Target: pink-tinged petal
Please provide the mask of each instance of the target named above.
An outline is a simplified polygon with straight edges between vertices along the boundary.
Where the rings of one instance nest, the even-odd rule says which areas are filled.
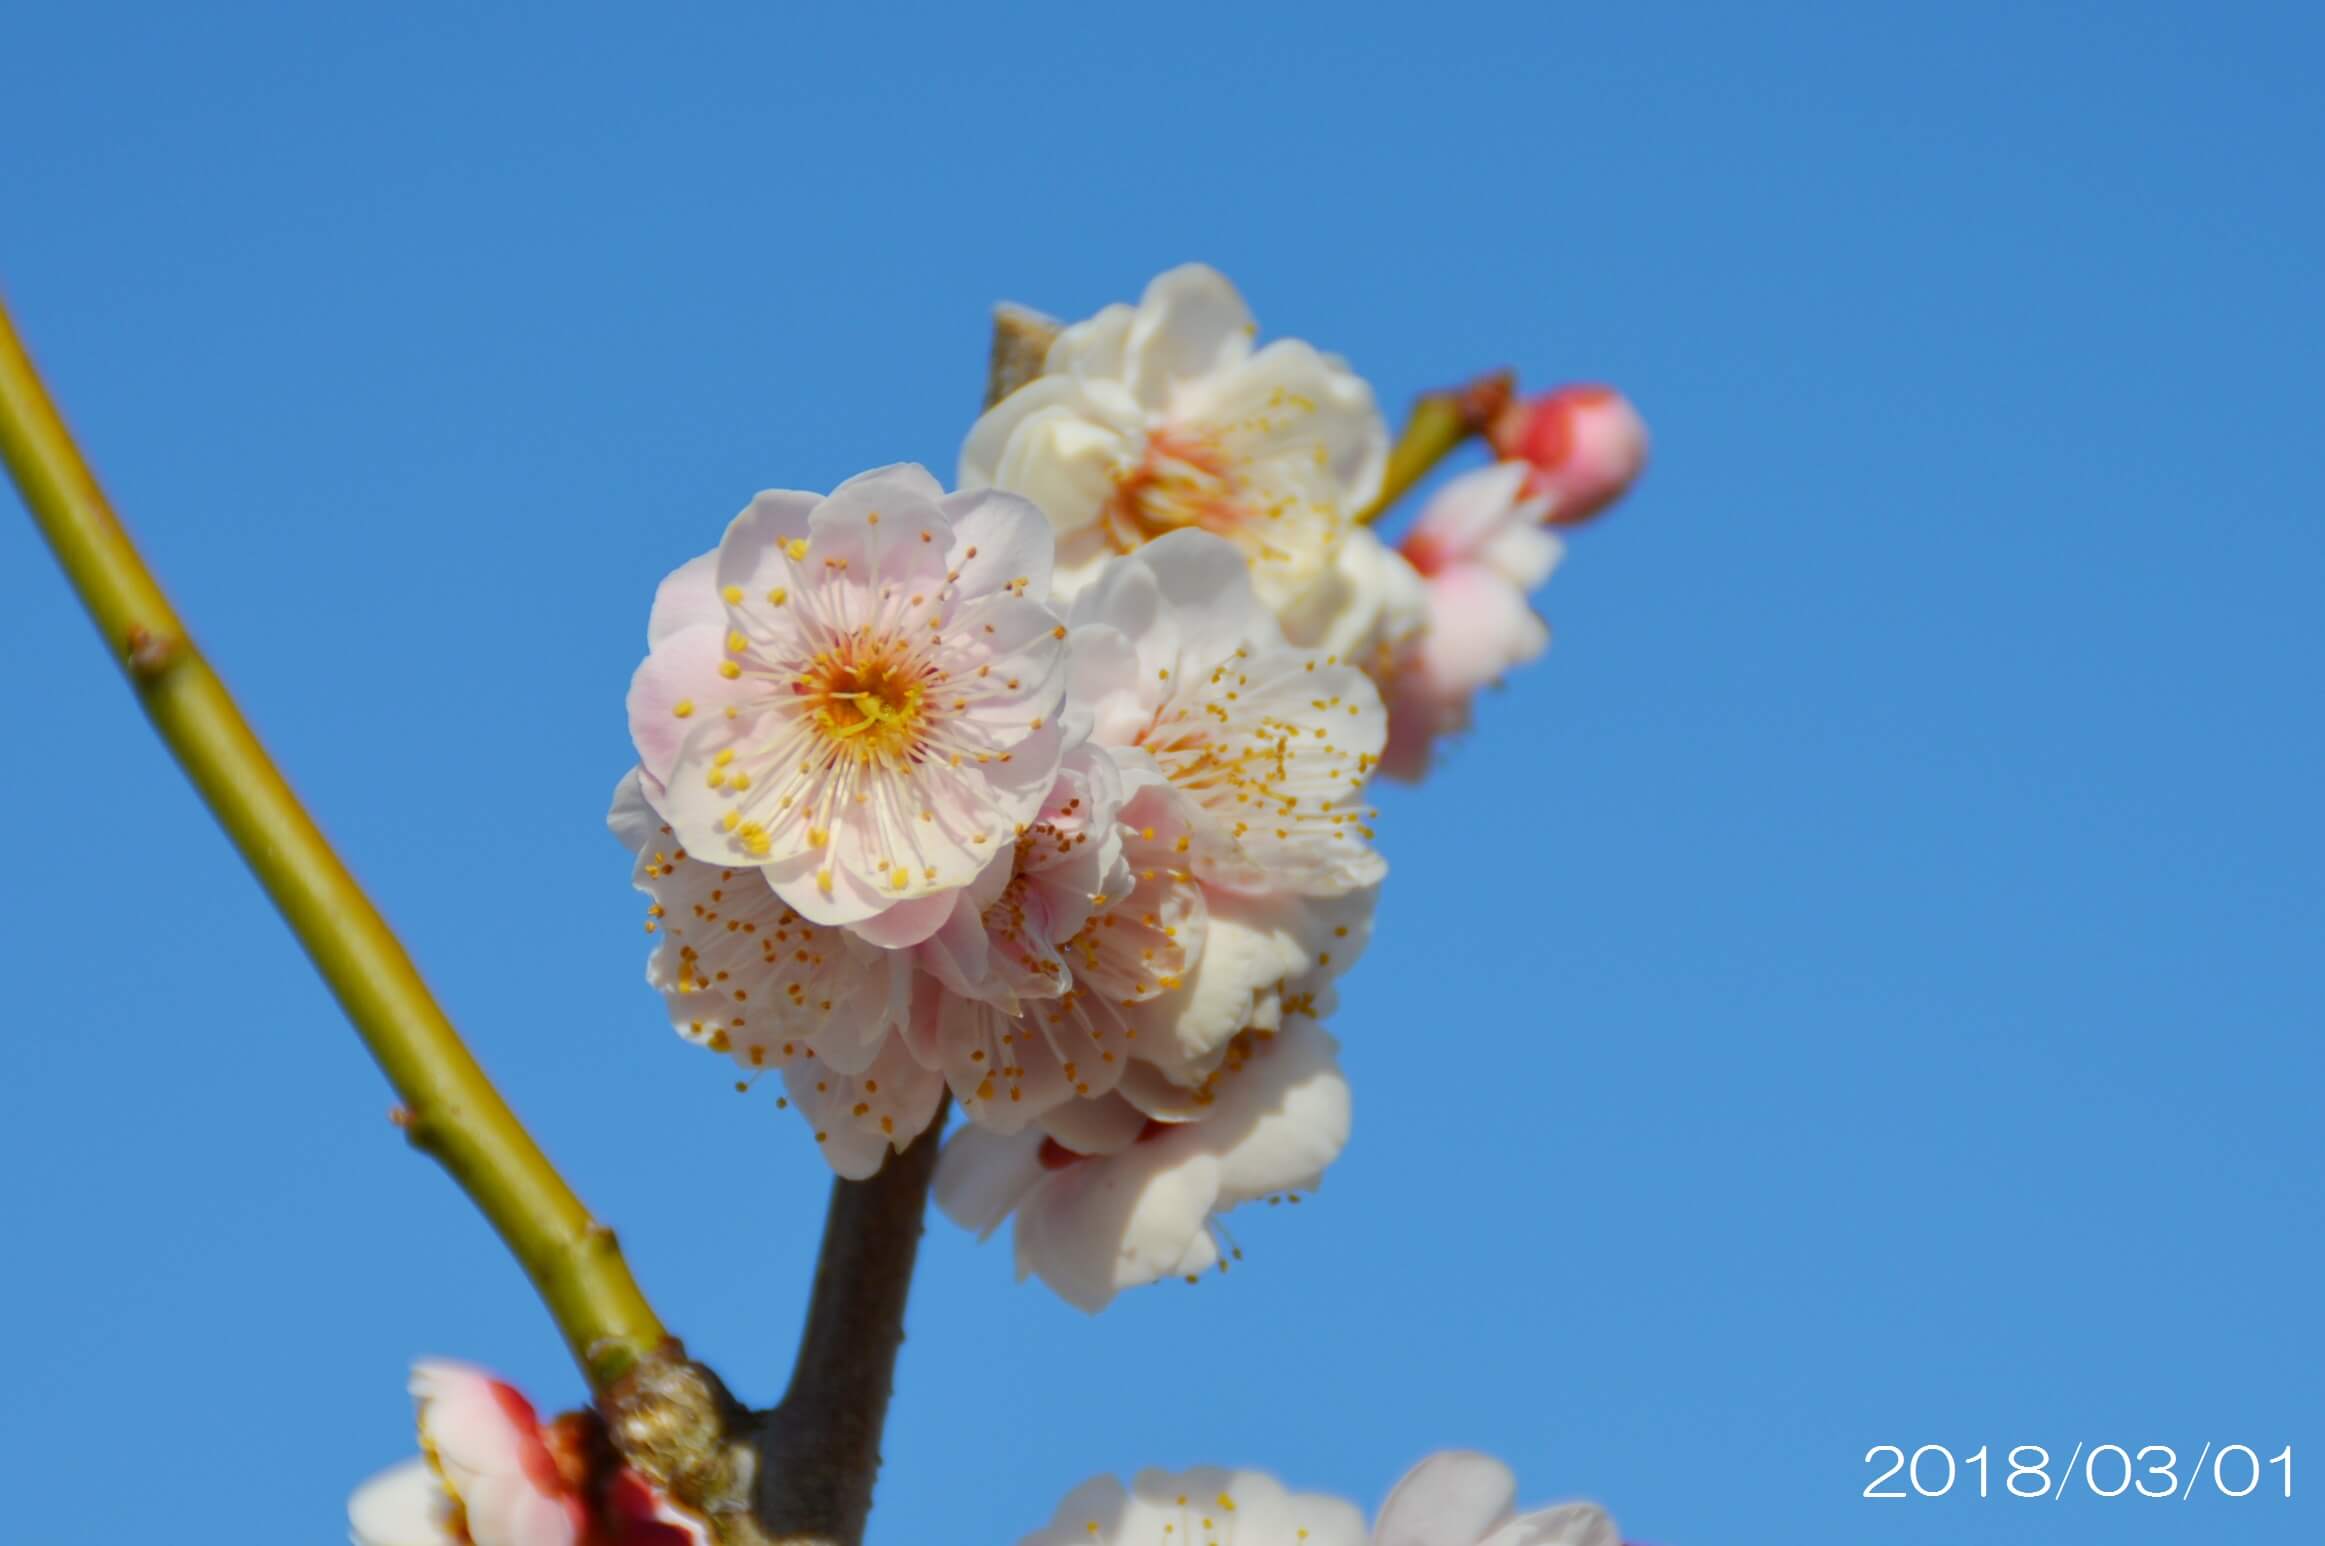
[[[941,499],[945,492],[940,482],[924,467],[915,463],[895,463],[854,475],[837,486],[827,500],[839,502],[843,514],[861,509],[877,510],[884,505],[912,505],[933,504]]]
[[[851,1072],[862,1070],[878,1052],[882,1039],[902,1025],[909,1002],[911,971],[905,957],[862,944],[841,930],[817,926],[783,903],[756,869],[702,863],[685,856],[666,827],[656,827],[638,844],[634,884],[653,898],[646,927],[658,946],[649,962],[647,978],[663,995],[672,1025],[688,1041],[725,1054],[750,1071],[784,1066],[812,1041],[833,1062]]]
[[[940,505],[951,523],[953,540],[946,560],[958,573],[958,584],[965,593],[980,594],[1007,589],[1038,598],[1049,594],[1056,542],[1047,516],[1028,498],[987,488],[946,496]]]
[[[1203,264],[1186,264],[1161,274],[1148,284],[1129,327],[1122,373],[1143,407],[1155,413],[1174,414],[1186,389],[1219,372],[1231,369],[1249,354],[1256,327],[1247,306],[1231,284],[1215,270]]]
[[[419,1425],[423,1446],[475,1546],[578,1546],[586,1530],[587,1512],[582,1500],[568,1489],[529,1402],[511,1387],[471,1368],[443,1361],[415,1365],[411,1387],[419,1406]]]
[[[888,906],[884,911],[850,924],[851,932],[867,943],[884,949],[897,950],[908,949],[930,938],[956,912],[962,893],[955,891],[926,896]]]
[[[1396,1485],[1382,1506],[1374,1530],[1375,1546],[1477,1546],[1491,1531],[1510,1518],[1516,1495],[1515,1476],[1503,1462],[1475,1451],[1447,1451],[1425,1458]]]
[[[716,576],[719,553],[715,549],[694,558],[666,577],[657,589],[650,615],[648,629],[649,647],[686,627],[699,626],[723,627],[725,616]]]
[[[1549,631],[1527,604],[1523,593],[1497,575],[1473,566],[1461,566],[1435,577],[1430,582],[1431,627],[1420,648],[1419,661],[1431,690],[1445,698],[1462,698],[1479,691],[1519,665],[1538,657],[1549,644]]]
[[[452,1531],[448,1499],[425,1459],[413,1458],[375,1476],[360,1486],[350,1499],[348,1511],[352,1546],[462,1546],[461,1538]]]
[[[739,604],[748,598],[764,601],[771,591],[787,591],[798,584],[798,571],[786,548],[807,539],[813,510],[822,502],[823,496],[801,491],[773,490],[762,492],[730,523],[718,549],[714,576],[722,606]]]
[[[1479,1546],[1622,1546],[1620,1531],[1604,1509],[1590,1503],[1569,1503],[1524,1514],[1503,1525],[1482,1541]]]
[[[643,767],[660,783],[670,782],[687,735],[719,719],[727,707],[745,701],[748,686],[723,676],[720,669],[726,658],[724,625],[684,628],[660,641],[634,674],[626,702],[631,737]]]
[[[1027,1193],[1046,1174],[1037,1159],[1044,1140],[1041,1132],[1031,1129],[1015,1134],[1002,1134],[972,1125],[961,1128],[946,1142],[935,1177],[935,1196],[940,1209],[956,1224],[985,1240],[1005,1221]]]
[[[1473,558],[1500,534],[1516,526],[1535,526],[1547,510],[1547,501],[1524,499],[1528,470],[1522,463],[1501,462],[1454,477],[1433,494],[1401,545],[1406,558],[1425,576]]]
[[[900,1038],[890,1037],[882,1045],[878,1058],[860,1075],[847,1075],[811,1057],[784,1068],[785,1091],[807,1121],[828,1164],[842,1178],[862,1180],[877,1172],[889,1152],[899,1152],[926,1129],[934,1118],[944,1086],[942,1076],[917,1064]]]

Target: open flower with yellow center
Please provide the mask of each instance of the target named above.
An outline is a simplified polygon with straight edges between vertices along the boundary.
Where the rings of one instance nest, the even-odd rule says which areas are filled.
[[[664,581],[649,626],[650,653],[632,681],[628,711],[650,798],[684,850],[700,861],[754,874],[807,922],[846,926],[877,943],[896,947],[920,940],[950,913],[952,897],[1009,850],[1052,786],[1064,744],[1058,716],[1065,685],[1065,631],[1047,606],[1053,539],[1040,513],[1020,498],[993,492],[946,494],[922,468],[900,465],[860,475],[826,496],[786,491],[763,493],[733,522],[720,546]]]
[[[1105,560],[1178,530],[1201,530],[1228,540],[1250,564],[1259,596],[1272,608],[1286,608],[1331,573],[1338,543],[1380,488],[1389,441],[1370,388],[1341,361],[1292,339],[1253,349],[1255,325],[1241,297],[1220,273],[1188,264],[1155,278],[1136,307],[1118,304],[1063,330],[1047,354],[1043,374],[985,413],[969,433],[961,457],[960,484],[1011,490],[1035,501],[1059,529],[1058,593],[1068,598],[1092,579]]]

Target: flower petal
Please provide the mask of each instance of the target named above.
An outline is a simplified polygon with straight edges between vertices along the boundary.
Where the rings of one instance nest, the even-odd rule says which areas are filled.
[[[1490,1456],[1471,1451],[1448,1451],[1428,1456],[1399,1481],[1383,1504],[1374,1528],[1374,1546],[1476,1546],[1495,1528],[1510,1517],[1516,1493],[1515,1477],[1507,1465]]]
[[[1206,378],[1235,367],[1249,354],[1256,326],[1243,299],[1225,277],[1205,264],[1191,263],[1164,272],[1148,284],[1129,327],[1122,374],[1144,408],[1177,417],[1180,398]]]
[[[426,1460],[415,1457],[376,1475],[359,1487],[350,1499],[348,1512],[353,1546],[461,1546],[460,1537],[451,1530],[448,1501]]]

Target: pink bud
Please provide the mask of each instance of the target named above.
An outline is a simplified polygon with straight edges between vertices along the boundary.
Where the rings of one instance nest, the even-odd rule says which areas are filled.
[[[1489,437],[1499,457],[1523,462],[1531,468],[1527,493],[1551,500],[1548,524],[1577,525],[1593,517],[1619,498],[1642,471],[1648,453],[1648,434],[1642,418],[1619,392],[1601,385],[1572,385],[1511,405],[1492,424]]]

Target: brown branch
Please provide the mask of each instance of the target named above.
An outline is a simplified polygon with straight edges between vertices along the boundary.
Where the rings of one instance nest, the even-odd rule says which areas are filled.
[[[760,1461],[754,1511],[761,1527],[772,1540],[851,1546],[861,1541],[880,1464],[881,1439],[903,1333],[904,1314],[946,1112],[942,1107],[928,1131],[867,1181],[835,1180],[800,1348],[790,1385],[780,1404],[758,1417],[754,1432]]]

